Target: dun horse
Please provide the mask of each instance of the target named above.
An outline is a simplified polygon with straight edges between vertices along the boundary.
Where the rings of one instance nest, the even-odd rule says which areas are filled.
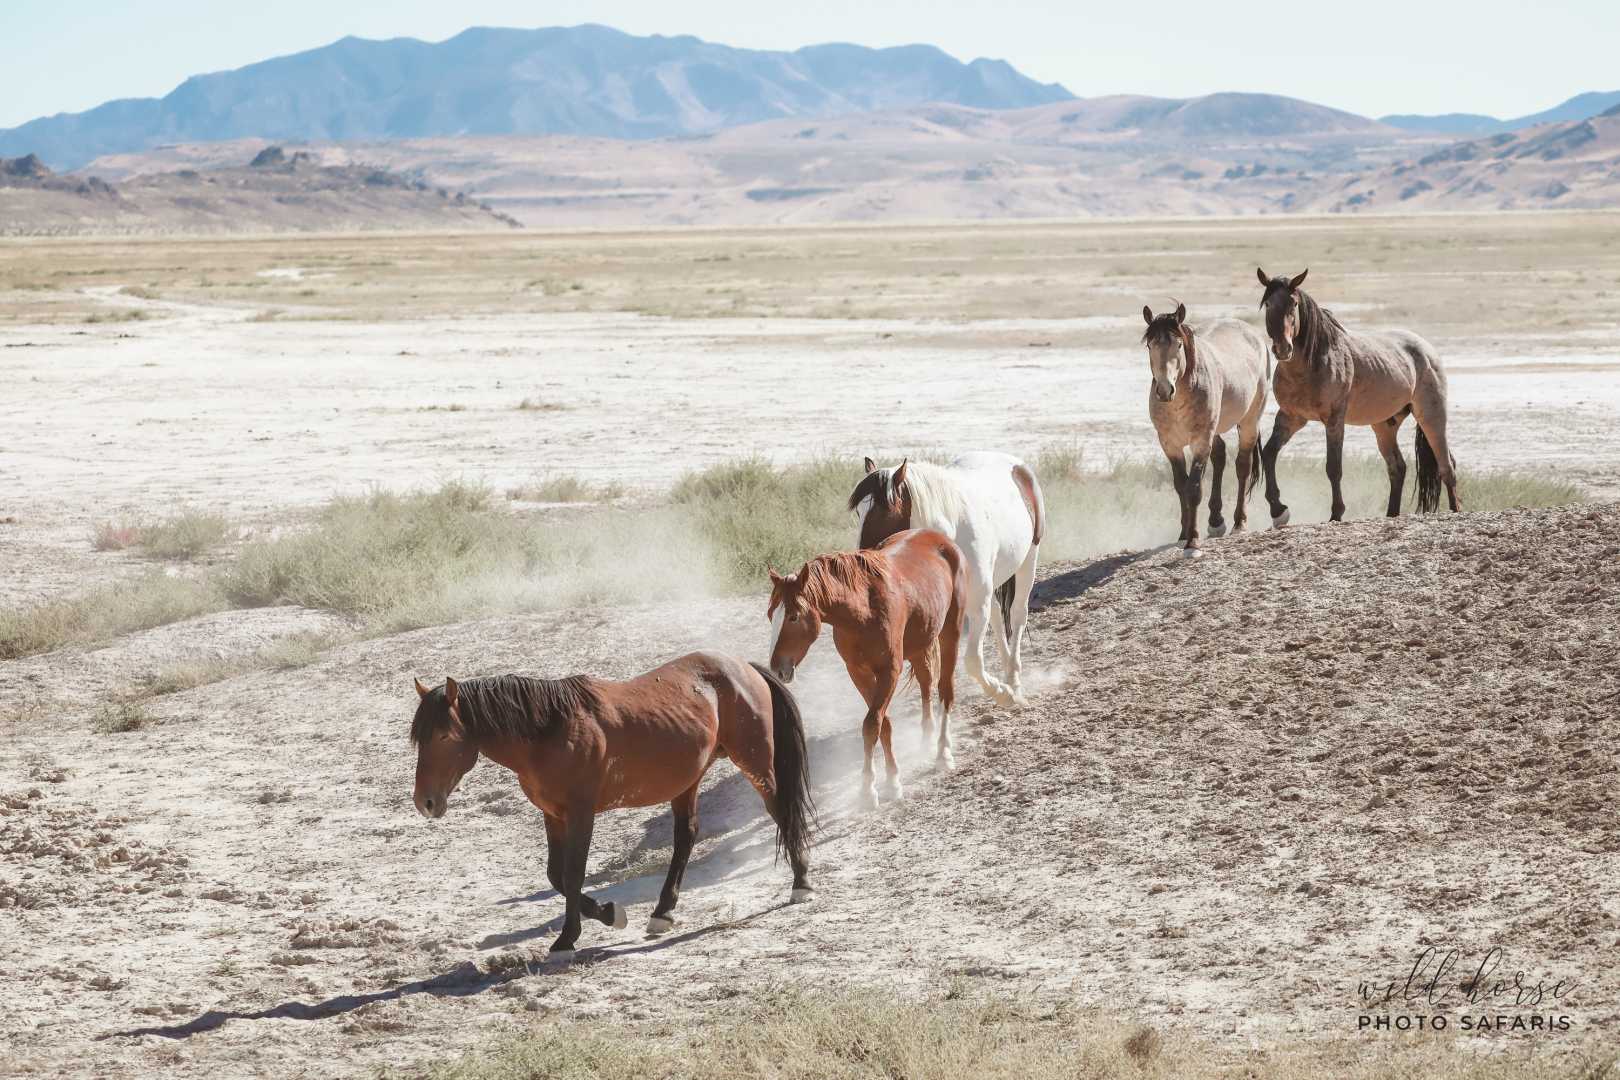
[[[1186,308],[1179,303],[1173,313],[1154,316],[1149,306],[1143,308],[1152,381],[1148,406],[1162,449],[1168,459],[1181,511],[1181,534],[1186,557],[1201,555],[1198,523],[1206,461],[1213,464],[1208,535],[1218,538],[1227,532],[1222,513],[1221,488],[1226,456],[1221,434],[1235,428],[1239,434],[1235,466],[1237,486],[1232,532],[1244,531],[1253,481],[1259,480],[1258,441],[1260,419],[1266,403],[1269,373],[1264,340],[1246,324],[1232,319],[1217,320],[1198,329],[1185,322]]]
[[[670,803],[674,821],[673,856],[663,888],[647,928],[652,935],[669,931],[685,869],[698,833],[698,793],[702,778],[717,758],[729,757],[757,790],[777,826],[777,841],[793,869],[792,903],[812,899],[805,856],[814,813],[802,719],[793,695],[767,670],[726,655],[700,652],[687,655],[623,683],[578,676],[553,680],[515,676],[449,681],[432,691],[417,680],[419,702],[410,734],[418,749],[414,802],[424,816],[437,819],[445,814],[450,793],[482,754],[516,773],[525,796],[544,813],[547,841],[546,877],[566,902],[564,927],[550,949],[555,957],[570,959],[581,930],[581,914],[620,929],[627,924],[622,904],[600,903],[582,891],[595,814],[608,809]]]
[[[963,454],[947,466],[903,462],[897,468],[879,468],[871,458],[865,459],[866,474],[849,497],[848,504],[859,516],[859,546],[870,549],[888,537],[907,529],[935,529],[953,540],[961,552],[966,578],[966,668],[987,694],[1003,705],[1022,700],[1022,642],[1045,523],[1043,494],[1033,471],[1018,458],[992,451]],[[1006,677],[1005,683],[985,671],[981,655],[986,631],[994,636]]]
[[[1276,459],[1284,444],[1310,420],[1323,422],[1327,435],[1326,471],[1332,488],[1331,520],[1341,521],[1345,507],[1341,490],[1343,436],[1346,423],[1372,427],[1391,482],[1386,515],[1399,516],[1407,467],[1397,444],[1398,429],[1408,414],[1416,418],[1417,498],[1420,511],[1435,511],[1443,483],[1452,512],[1461,509],[1447,436],[1447,380],[1436,351],[1424,338],[1403,329],[1381,333],[1351,332],[1300,288],[1308,271],[1293,278],[1270,277],[1257,268],[1268,334],[1278,363],[1273,383],[1278,413],[1263,452],[1267,491],[1274,527],[1283,527],[1290,517],[1276,481]]]
[[[886,793],[895,800],[903,797],[893,750],[888,708],[901,679],[903,666],[908,660],[922,692],[924,737],[932,730],[931,690],[937,685],[941,708],[937,756],[944,768],[953,766],[948,717],[954,701],[954,671],[964,615],[965,576],[960,552],[947,536],[932,530],[911,530],[892,536],[872,550],[817,556],[795,573],[784,577],[771,570],[772,591],[767,612],[773,626],[770,668],[786,683],[816,640],[824,623],[833,627],[835,647],[868,707],[863,724],[864,752],[863,801],[869,808],[878,805],[872,760],[873,746],[881,739],[886,762]]]

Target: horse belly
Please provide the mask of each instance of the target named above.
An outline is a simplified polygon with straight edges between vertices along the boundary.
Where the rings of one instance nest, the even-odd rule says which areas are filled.
[[[648,806],[671,801],[698,781],[715,755],[718,732],[713,717],[684,712],[660,717],[659,722],[616,733],[621,737],[611,739],[598,797],[598,810]]]

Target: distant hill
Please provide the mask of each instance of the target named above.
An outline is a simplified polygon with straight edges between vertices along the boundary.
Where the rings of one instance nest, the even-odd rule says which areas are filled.
[[[0,160],[0,235],[99,233],[171,233],[418,228],[455,230],[513,227],[519,223],[462,193],[373,165],[322,165],[310,153],[271,146],[260,150],[246,166],[241,161],[205,171],[187,168],[141,175],[111,184],[101,178],[57,175],[34,156]]]
[[[1538,125],[1516,132],[1503,132],[1438,148],[1414,160],[1400,162],[1325,190],[1305,202],[1305,209],[1345,211],[1482,210],[1521,209],[1590,209],[1620,206],[1620,107],[1619,103],[1600,115],[1575,121]]]
[[[1434,132],[1470,136],[1520,130],[1543,123],[1586,120],[1620,104],[1620,91],[1582,93],[1548,110],[1507,120],[1480,114],[1456,113],[1437,115],[1400,114],[1381,117],[1381,123],[1411,131]]]
[[[56,169],[75,169],[102,155],[143,150],[170,143],[259,138],[283,141],[370,140],[466,135],[563,134],[639,139],[706,133],[733,126],[786,117],[814,118],[940,102],[986,109],[1018,108],[1071,98],[1064,87],[1032,81],[1002,61],[979,59],[966,64],[929,45],[876,49],[844,44],[818,45],[787,53],[739,49],[686,37],[636,37],[599,25],[534,30],[474,28],[435,45],[412,39],[376,41],[348,37],[328,46],[220,73],[195,76],[161,99],[120,99],[82,113],[41,118],[0,133],[0,156],[34,154]]]

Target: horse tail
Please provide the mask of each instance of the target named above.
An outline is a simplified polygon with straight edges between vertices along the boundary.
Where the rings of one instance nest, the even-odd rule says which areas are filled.
[[[777,845],[778,853],[786,852],[794,866],[803,866],[815,818],[815,807],[809,778],[808,755],[802,716],[795,698],[786,686],[767,668],[758,663],[750,664],[768,684],[771,697],[774,753],[773,767],[776,796]]]
[[[1441,487],[1438,460],[1420,424],[1416,433],[1415,448],[1417,463],[1417,507],[1421,513],[1432,513],[1438,509]]]
[[[996,588],[995,593],[1003,618],[1003,634],[1007,643],[1011,645],[1011,633],[1010,616],[1015,597],[1017,580],[1015,575]]]

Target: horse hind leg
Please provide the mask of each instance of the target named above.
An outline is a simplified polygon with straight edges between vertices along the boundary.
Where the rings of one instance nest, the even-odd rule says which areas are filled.
[[[918,686],[922,705],[921,729],[925,741],[932,736],[935,724],[933,697],[938,665],[935,647],[931,646],[911,658],[911,669]]]
[[[699,831],[698,804],[700,780],[671,802],[673,822],[673,847],[671,861],[657,905],[647,924],[647,934],[655,936],[666,933],[674,927],[673,910],[676,906],[685,871]]]
[[[1012,596],[1004,617],[1007,625],[1007,647],[1010,657],[1007,668],[1008,681],[1015,701],[1022,704],[1025,699],[1022,681],[1023,662],[1022,647],[1028,620],[1028,607],[1036,573],[1038,548],[1032,546],[1012,581]]]
[[[1211,493],[1209,502],[1208,535],[1211,539],[1226,536],[1227,528],[1223,514],[1222,485],[1226,462],[1226,449],[1224,441],[1218,434],[1212,438],[1210,459],[1211,483]]]
[[[1012,703],[1013,696],[1009,687],[985,671],[983,660],[983,641],[986,631],[992,628],[994,597],[988,590],[971,592],[967,604],[967,637],[965,663],[968,673],[981,687],[987,695],[998,703],[1004,705]]]
[[[1397,436],[1401,424],[1410,410],[1406,409],[1387,420],[1373,426],[1373,431],[1379,451],[1385,462],[1390,485],[1386,516],[1393,518],[1399,516],[1407,470],[1407,466],[1399,448]]]
[[[1461,503],[1457,489],[1454,460],[1450,452],[1447,431],[1447,415],[1444,389],[1432,387],[1421,388],[1412,403],[1412,410],[1422,436],[1426,438],[1430,460],[1425,460],[1424,445],[1418,445],[1420,505],[1427,474],[1436,474],[1439,483],[1444,485],[1448,498],[1449,509],[1453,512],[1461,512]]]

